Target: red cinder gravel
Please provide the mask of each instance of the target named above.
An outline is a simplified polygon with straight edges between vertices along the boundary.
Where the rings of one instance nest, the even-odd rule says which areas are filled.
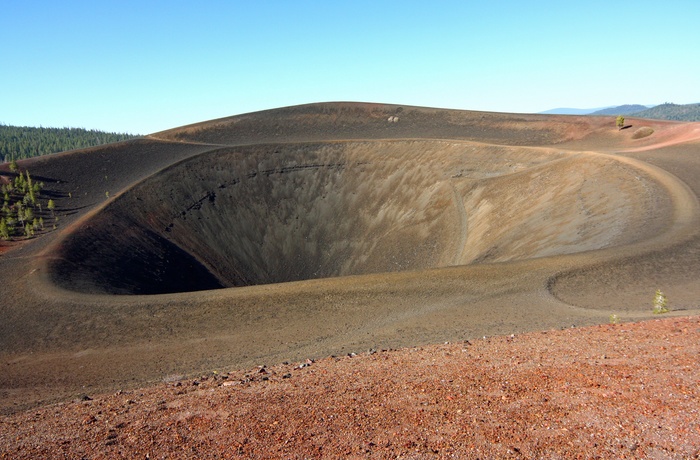
[[[331,357],[315,362],[292,363],[160,384],[151,388],[106,395],[86,395],[85,400],[67,402],[5,417],[0,420],[0,457],[17,459],[58,458],[451,458],[680,458],[700,458],[700,317],[689,317],[541,332],[408,349],[372,351],[355,356]]]

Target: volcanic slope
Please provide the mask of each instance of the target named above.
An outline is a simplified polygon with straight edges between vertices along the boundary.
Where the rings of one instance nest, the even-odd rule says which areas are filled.
[[[80,394],[125,388],[182,375],[358,351],[464,339],[477,336],[605,322],[612,312],[627,320],[647,317],[655,288],[665,289],[676,311],[696,312],[700,295],[700,242],[698,231],[700,125],[632,119],[630,128],[618,131],[610,119],[595,117],[499,114],[358,103],[327,103],[277,109],[192,125],[117,144],[22,162],[19,166],[46,183],[46,191],[57,203],[58,230],[6,247],[0,262],[3,302],[0,308],[1,407],[4,413]]]

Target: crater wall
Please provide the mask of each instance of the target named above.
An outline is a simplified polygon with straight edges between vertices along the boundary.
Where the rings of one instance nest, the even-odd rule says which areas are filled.
[[[499,146],[456,141],[394,140],[275,144],[219,149],[179,162],[130,189],[65,240],[50,267],[51,276],[58,285],[81,292],[119,294],[155,294],[294,281],[308,279],[525,259],[600,249],[641,239],[657,230],[663,219],[637,221],[659,191],[651,180],[606,156],[564,152],[553,149]]]

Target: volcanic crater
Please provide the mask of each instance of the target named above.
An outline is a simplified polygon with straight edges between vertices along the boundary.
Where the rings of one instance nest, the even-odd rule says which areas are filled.
[[[611,157],[544,148],[485,145],[467,141],[421,140],[371,140],[328,143],[268,144],[235,148],[223,148],[203,153],[168,167],[129,189],[67,237],[49,268],[53,281],[61,287],[85,293],[126,294],[160,294],[344,276],[518,260],[606,248],[642,239],[657,232],[668,216],[661,213],[652,216],[652,203],[664,192],[651,178]]]
[[[10,413],[83,395],[128,389],[180,376],[393,348],[608,322],[611,314],[626,322],[651,317],[650,301],[658,287],[667,293],[674,315],[698,313],[700,266],[700,124],[628,119],[632,129],[618,130],[609,117],[504,114],[377,104],[336,102],[281,108],[199,123],[115,144],[21,161],[18,166],[46,185],[44,192],[55,200],[57,220],[35,238],[3,244],[0,271],[3,298],[0,307],[0,413]],[[648,127],[649,136],[634,138],[639,127]],[[11,177],[8,165],[1,165],[2,176]]]

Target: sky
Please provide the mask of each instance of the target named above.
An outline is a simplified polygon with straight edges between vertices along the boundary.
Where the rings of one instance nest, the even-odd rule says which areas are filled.
[[[147,134],[205,120],[285,106],[326,101],[359,101],[487,111],[533,113],[560,107],[589,108],[627,104],[700,103],[700,0],[638,1],[472,1],[291,0],[283,1],[152,1],[2,0],[0,11],[0,41],[2,48],[0,71],[0,123],[25,126],[78,127],[136,134]]]

